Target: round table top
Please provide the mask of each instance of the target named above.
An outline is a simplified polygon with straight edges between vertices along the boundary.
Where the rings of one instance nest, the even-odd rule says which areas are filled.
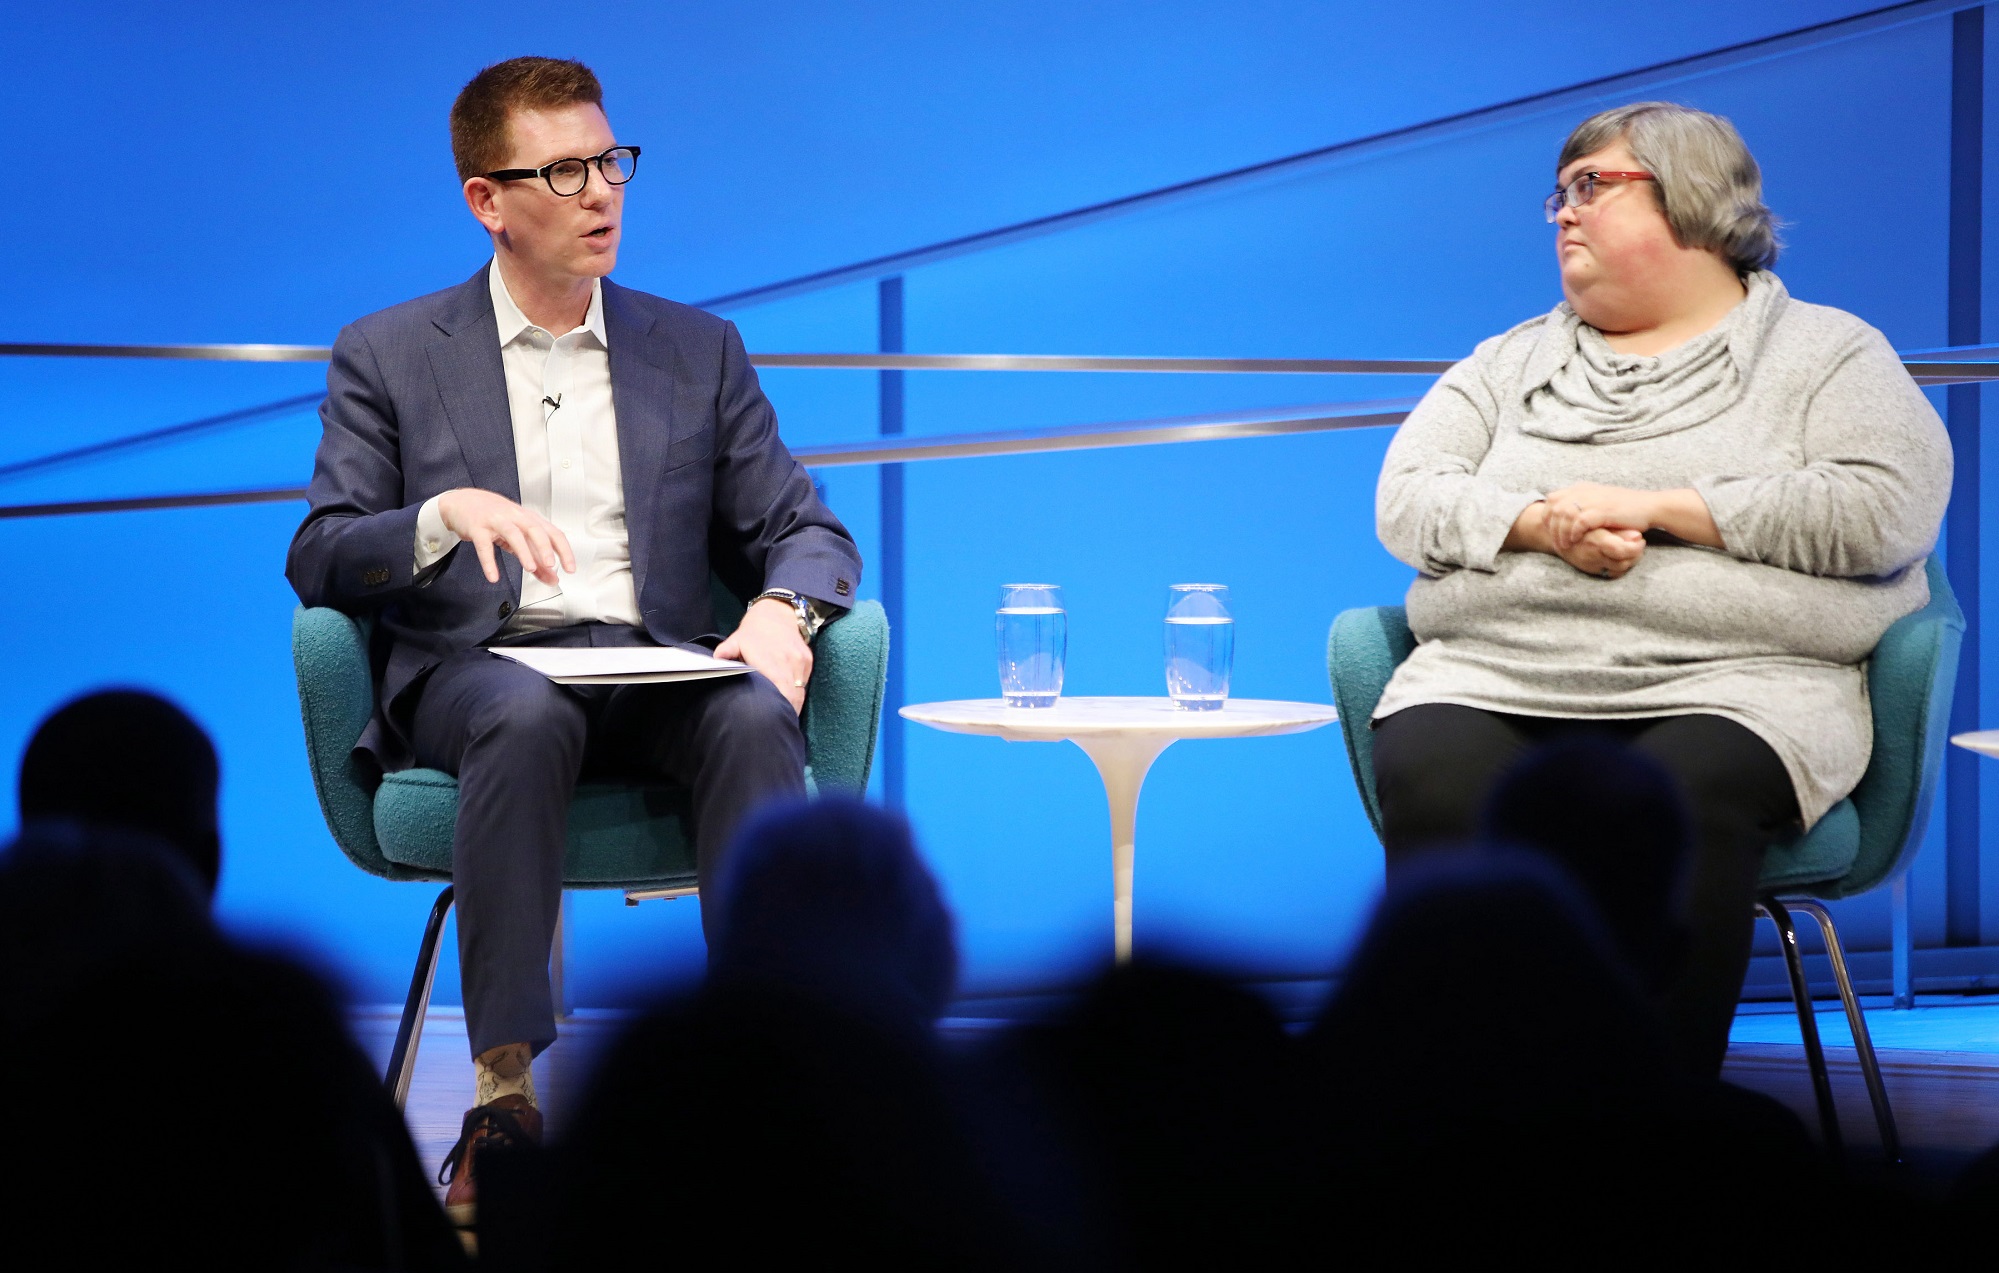
[[[1985,730],[1954,735],[1949,739],[1952,744],[1989,756],[1999,757],[1999,730]]]
[[[1336,721],[1336,711],[1328,704],[1230,698],[1220,710],[1182,710],[1169,697],[1064,697],[1048,708],[1009,707],[999,698],[916,704],[899,709],[904,718],[949,732],[997,736],[1016,741],[1051,741],[1111,735],[1150,735],[1174,739],[1270,736],[1308,731]]]

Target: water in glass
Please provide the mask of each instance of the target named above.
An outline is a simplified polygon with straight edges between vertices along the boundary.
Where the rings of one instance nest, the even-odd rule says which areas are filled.
[[[1233,620],[1228,608],[1228,588],[1213,584],[1187,584],[1170,586],[1165,626],[1166,677],[1168,692],[1177,707],[1186,710],[1219,710],[1228,698],[1233,653]]]
[[[1059,586],[1040,584],[1004,585],[996,618],[999,672],[1003,699],[1011,707],[1050,707],[1056,703],[1062,690],[1066,649],[1066,615]]]

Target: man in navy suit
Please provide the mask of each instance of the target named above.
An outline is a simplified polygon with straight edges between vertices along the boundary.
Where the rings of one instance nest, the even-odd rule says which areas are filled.
[[[546,965],[559,906],[567,805],[582,773],[659,776],[686,784],[702,885],[711,880],[730,831],[757,802],[803,791],[804,744],[799,721],[817,628],[852,602],[862,568],[855,545],[786,448],[732,323],[613,283],[624,192],[640,151],[612,134],[596,77],[580,63],[522,57],[487,68],[464,87],[451,112],[452,147],[468,208],[492,238],[493,261],[464,284],[364,317],[341,332],[334,346],[308,513],[291,546],[286,572],[303,603],[376,616],[377,714],[360,744],[386,769],[428,766],[456,774],[461,796],[453,850],[464,999],[478,1094],[448,1166],[454,1217],[470,1222],[472,1146],[540,1136],[529,1062],[556,1034]],[[688,643],[713,633],[710,573],[755,602],[715,652],[747,662],[753,673],[672,685],[563,687],[482,647],[508,643],[605,646]]]

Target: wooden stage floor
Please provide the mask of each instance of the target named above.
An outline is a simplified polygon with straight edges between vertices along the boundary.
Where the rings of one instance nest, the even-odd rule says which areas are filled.
[[[462,1118],[472,1101],[472,1067],[462,1011],[456,1008],[433,1007],[422,1037],[417,1064],[405,1113],[420,1158],[434,1179],[438,1167],[459,1136]],[[565,1116],[583,1090],[597,1054],[631,1017],[628,1013],[585,1010],[562,1021],[560,1038],[536,1061],[534,1070],[538,1102],[544,1114],[546,1135],[559,1136]],[[379,1071],[385,1071],[400,1013],[400,1007],[363,1008],[351,1017],[356,1038]]]
[[[1999,995],[1920,996],[1914,1009],[1893,1011],[1885,998],[1862,1000],[1907,1159],[1918,1174],[1936,1181],[1948,1179],[1979,1154],[1999,1144]],[[1795,1012],[1787,1002],[1742,1004],[1733,1028],[1725,1078],[1779,1098],[1816,1131],[1816,1113]],[[1857,1154],[1878,1153],[1879,1139],[1844,1014],[1835,1001],[1820,1001],[1816,1023],[1826,1050],[1843,1136]]]
[[[1898,1012],[1868,999],[1867,1016],[1908,1160],[1919,1175],[1940,1184],[1979,1154],[1999,1142],[1999,996],[1922,996],[1914,1009]],[[471,1097],[471,1072],[462,1015],[454,1008],[437,1008],[426,1028],[406,1114],[421,1158],[432,1172],[458,1137],[460,1121]],[[1748,1003],[1741,1006],[1732,1034],[1725,1078],[1782,1100],[1816,1132],[1816,1115],[1796,1019],[1788,1004]],[[582,1090],[596,1056],[629,1018],[623,1012],[583,1011],[564,1021],[562,1038],[536,1062],[537,1091],[551,1135],[559,1135],[567,1113]],[[1834,1001],[1820,1003],[1819,1029],[1827,1050],[1844,1136],[1859,1158],[1878,1152],[1879,1140],[1843,1014]],[[395,1009],[362,1009],[352,1018],[357,1037],[379,1068],[385,1064],[396,1026]],[[1003,1022],[1002,1016],[983,1015],[946,1019],[946,1032],[963,1037],[985,1033]]]

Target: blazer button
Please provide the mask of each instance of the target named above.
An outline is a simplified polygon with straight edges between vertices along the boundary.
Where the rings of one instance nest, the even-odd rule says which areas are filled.
[[[512,603],[508,601],[503,601],[498,608],[498,617],[503,620],[510,616],[514,608]]]

